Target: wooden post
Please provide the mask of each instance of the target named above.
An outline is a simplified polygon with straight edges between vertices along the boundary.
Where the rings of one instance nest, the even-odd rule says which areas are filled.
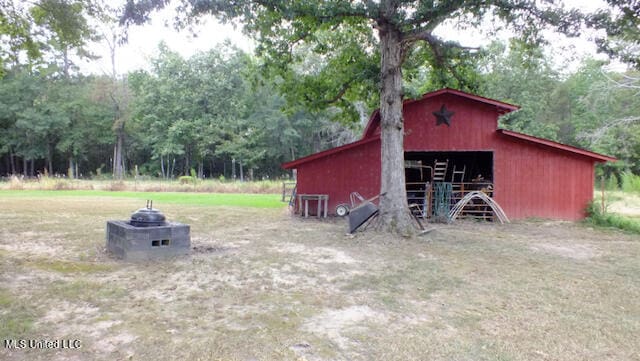
[[[325,200],[324,209],[324,218],[327,218],[328,206],[328,195],[326,195],[324,199]]]
[[[603,215],[605,212],[605,185],[604,176],[602,176],[601,179],[601,209]]]

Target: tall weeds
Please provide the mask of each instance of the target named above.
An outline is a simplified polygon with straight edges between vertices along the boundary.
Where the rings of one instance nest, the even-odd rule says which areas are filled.
[[[43,176],[32,179],[26,179],[16,176],[11,176],[7,182],[0,182],[0,189],[19,190],[95,190],[118,191],[163,192],[191,192],[214,193],[242,193],[265,194],[277,194],[282,192],[282,182],[273,180],[241,182],[218,180],[201,180],[193,181],[190,176],[188,182],[180,180],[144,180],[128,179],[120,181],[108,180],[80,180]]]
[[[593,200],[587,207],[586,211],[588,215],[585,221],[594,225],[604,227],[618,228],[619,229],[630,232],[640,234],[640,221],[614,213],[603,211],[599,203]]]
[[[626,171],[621,173],[621,189],[625,192],[640,193],[640,175],[636,175],[628,171]]]

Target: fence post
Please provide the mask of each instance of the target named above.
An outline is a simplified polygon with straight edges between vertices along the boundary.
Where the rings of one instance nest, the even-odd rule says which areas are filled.
[[[605,212],[605,185],[604,176],[601,176],[601,209],[603,215]]]

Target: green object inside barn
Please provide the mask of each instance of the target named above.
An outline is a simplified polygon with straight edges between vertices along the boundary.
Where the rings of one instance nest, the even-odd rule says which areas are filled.
[[[447,222],[449,213],[451,208],[452,188],[452,183],[446,182],[434,182],[434,217],[436,221],[443,222]]]

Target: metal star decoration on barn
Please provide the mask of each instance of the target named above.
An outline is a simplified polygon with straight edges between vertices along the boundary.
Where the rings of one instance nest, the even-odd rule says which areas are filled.
[[[440,109],[441,110],[432,113],[436,118],[436,126],[437,126],[444,123],[448,126],[450,126],[450,122],[451,118],[455,113],[447,109],[445,105],[443,104]]]

